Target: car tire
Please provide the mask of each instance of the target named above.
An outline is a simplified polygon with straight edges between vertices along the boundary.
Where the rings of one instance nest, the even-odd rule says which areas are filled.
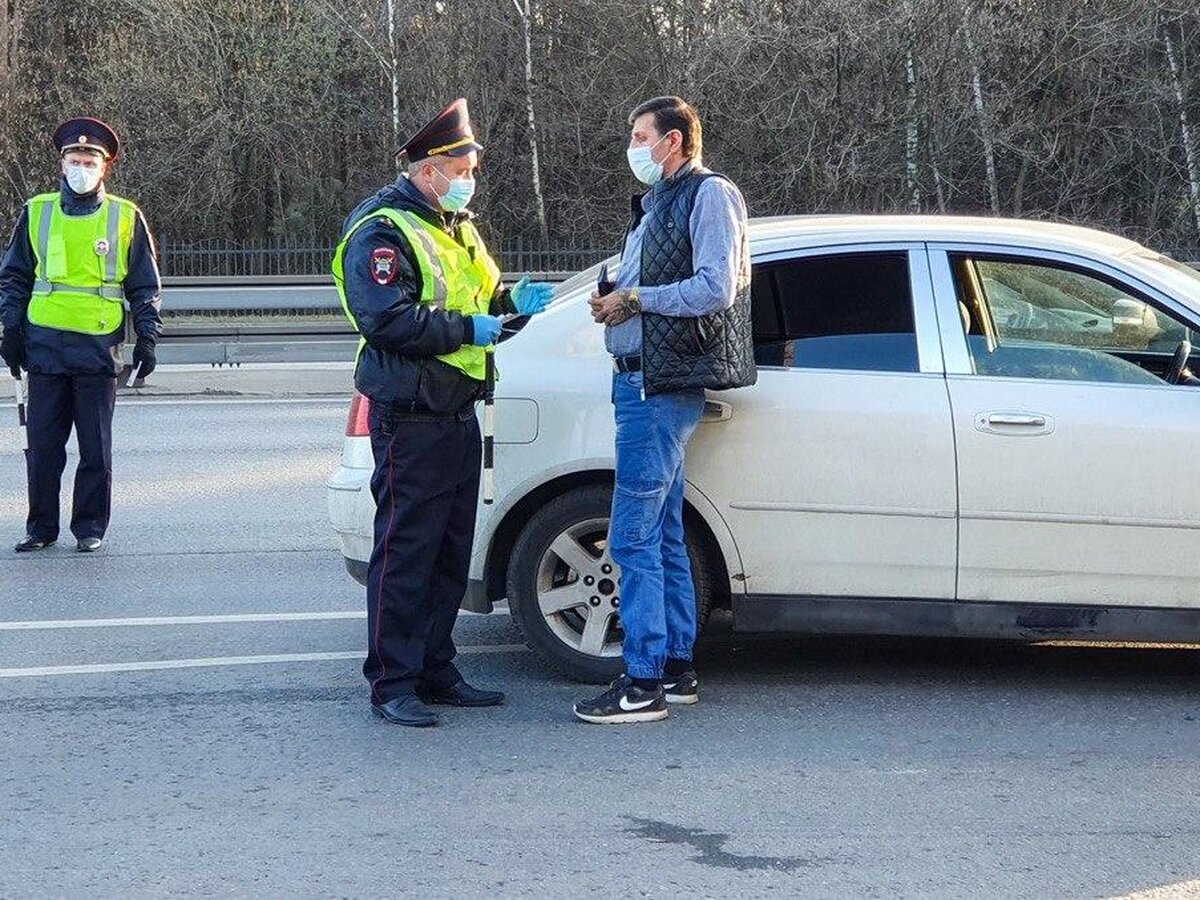
[[[623,671],[619,626],[619,573],[607,558],[605,545],[612,500],[611,486],[591,485],[573,489],[551,500],[535,512],[520,531],[509,560],[506,581],[511,616],[526,643],[550,667],[571,680],[588,683],[607,683]],[[693,529],[687,529],[686,537],[696,594],[698,626],[703,628],[716,595],[715,568],[709,544]],[[574,606],[545,614],[539,598],[556,590],[563,592],[547,605],[577,602]],[[605,617],[588,630],[587,624],[597,612]],[[573,557],[579,564],[572,567],[563,557]],[[596,633],[601,634],[598,654]]]

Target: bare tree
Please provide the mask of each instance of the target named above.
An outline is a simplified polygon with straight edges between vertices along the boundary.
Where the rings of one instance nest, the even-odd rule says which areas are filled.
[[[524,45],[524,73],[525,103],[528,131],[528,144],[531,168],[531,179],[539,231],[544,240],[548,238],[548,232],[544,199],[542,189],[538,147],[537,122],[535,117],[532,48],[532,17],[530,0],[513,0],[513,4],[521,20]]]
[[[996,168],[994,147],[982,88],[981,61],[972,33],[970,20],[972,9],[968,6],[963,22],[963,33],[966,44],[971,71],[971,85],[980,140],[983,147],[986,170],[988,196],[992,213],[998,215],[1000,210],[998,182]]]
[[[906,188],[909,199],[909,211],[919,213],[921,206],[921,198],[918,180],[918,165],[919,137],[917,111],[917,92],[912,47],[905,51],[905,59],[907,90],[906,101]]]
[[[1193,143],[1187,110],[1186,96],[1177,61],[1169,23],[1163,23],[1163,34],[1173,90],[1179,111],[1180,127],[1192,209],[1198,236],[1200,236],[1200,172]]]
[[[399,88],[399,64],[396,39],[395,0],[387,0],[388,43],[390,54],[389,78],[391,89],[392,111],[392,133],[394,146],[400,146],[400,111]]]

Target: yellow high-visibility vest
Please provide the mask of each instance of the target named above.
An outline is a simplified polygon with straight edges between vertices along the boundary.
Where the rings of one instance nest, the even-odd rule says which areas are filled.
[[[383,218],[395,225],[410,245],[418,265],[422,285],[420,303],[466,315],[488,313],[491,299],[501,279],[500,269],[488,252],[472,222],[464,221],[456,226],[457,238],[413,212],[382,207],[352,224],[336,249],[332,265],[335,282],[344,311],[355,331],[360,331],[346,297],[344,281],[344,255],[349,239],[360,226],[373,219]],[[465,345],[455,351],[437,358],[479,381],[484,380],[486,355],[494,348]],[[359,346],[359,353],[367,342],[363,338]]]
[[[87,215],[68,215],[62,211],[58,192],[35,196],[27,203],[29,236],[36,260],[35,280],[27,313],[28,321],[38,326],[90,335],[109,335],[122,326],[124,319],[124,293],[122,285],[128,270],[128,261],[137,213],[136,204],[122,198],[106,195],[97,210]]]

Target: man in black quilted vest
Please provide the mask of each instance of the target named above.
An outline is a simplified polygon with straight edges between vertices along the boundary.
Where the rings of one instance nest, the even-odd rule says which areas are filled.
[[[608,549],[621,569],[620,605],[625,673],[603,694],[575,705],[575,715],[590,723],[625,723],[661,720],[668,715],[667,703],[696,703],[699,683],[691,658],[697,629],[696,601],[683,529],[684,449],[702,416],[706,391],[747,386],[755,382],[750,306],[750,264],[745,203],[734,183],[703,168],[701,124],[694,108],[678,97],[659,97],[640,104],[628,117],[632,130],[627,155],[633,174],[650,189],[636,196],[615,281],[599,284],[591,299],[593,318],[606,327],[606,345],[614,360],[612,397],[616,423],[616,476]]]

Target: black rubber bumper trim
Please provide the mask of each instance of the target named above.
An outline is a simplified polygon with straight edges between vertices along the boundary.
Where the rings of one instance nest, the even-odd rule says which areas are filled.
[[[734,629],[742,633],[797,632],[807,633],[986,638],[1027,640],[1084,639],[1130,641],[1200,643],[1200,609],[1093,606],[889,598],[852,598],[805,596],[747,595],[733,598]]]

